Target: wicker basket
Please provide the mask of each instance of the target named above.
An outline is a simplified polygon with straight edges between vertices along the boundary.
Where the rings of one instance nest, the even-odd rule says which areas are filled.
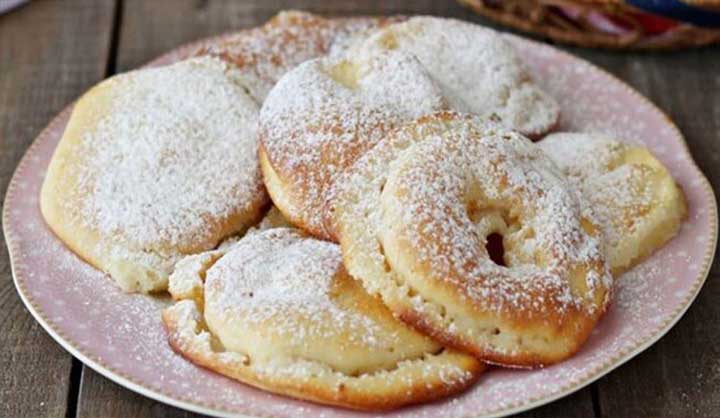
[[[627,5],[621,0],[584,0],[578,1],[560,0],[459,0],[460,3],[470,8],[479,14],[500,23],[525,32],[546,37],[556,41],[586,47],[594,47],[616,49],[655,50],[667,50],[697,47],[720,42],[720,28],[703,28],[680,22],[670,29],[661,33],[649,33],[646,28],[636,17],[639,10]],[[622,22],[627,31],[616,34],[601,30],[587,20],[592,14],[607,16]],[[716,10],[720,9],[720,0],[696,0],[686,2]],[[562,11],[571,7],[576,15],[572,20]]]

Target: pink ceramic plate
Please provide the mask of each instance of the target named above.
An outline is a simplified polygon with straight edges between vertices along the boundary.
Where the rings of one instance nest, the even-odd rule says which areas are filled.
[[[689,219],[677,237],[654,256],[618,280],[616,300],[583,349],[571,359],[546,369],[531,371],[490,370],[479,383],[461,396],[430,404],[411,407],[380,415],[398,417],[486,417],[510,414],[544,404],[587,385],[652,345],[674,325],[693,301],[706,277],[715,248],[717,235],[717,207],[710,184],[696,166],[679,131],[661,111],[622,82],[586,62],[544,44],[510,37],[545,88],[560,101],[562,108],[561,129],[608,132],[646,145],[666,164],[685,192],[690,208]],[[20,163],[8,189],[3,216],[16,287],[26,306],[48,333],[67,350],[100,373],[122,385],[150,397],[189,410],[218,416],[359,417],[366,414],[298,401],[260,391],[199,368],[174,353],[168,346],[158,312],[169,302],[146,296],[122,294],[110,280],[68,251],[45,226],[39,210],[38,196],[48,163],[69,116],[69,108],[56,117],[34,142]],[[172,51],[149,65],[163,64],[182,58],[198,44]]]

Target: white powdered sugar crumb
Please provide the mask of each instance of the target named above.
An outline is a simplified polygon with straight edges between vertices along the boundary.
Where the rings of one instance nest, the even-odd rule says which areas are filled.
[[[554,133],[544,138],[539,145],[571,179],[587,178],[607,170],[611,164],[621,152],[627,149],[627,145],[597,134],[569,133]]]
[[[213,236],[212,225],[248,209],[264,196],[255,149],[255,129],[258,107],[237,82],[233,70],[223,61],[212,58],[197,58],[165,67],[135,71],[109,80],[102,85],[112,91],[112,101],[96,127],[82,138],[82,149],[87,163],[76,168],[80,186],[75,192],[82,195],[83,209],[78,213],[79,221],[98,231],[101,236],[137,250],[154,250],[164,247],[187,247],[193,243],[222,238]]]

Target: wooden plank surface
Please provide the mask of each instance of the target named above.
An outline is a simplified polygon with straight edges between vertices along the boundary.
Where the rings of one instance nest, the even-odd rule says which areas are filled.
[[[109,32],[113,7],[112,1],[88,0],[65,4],[54,1],[38,1],[0,17],[0,195],[4,196],[8,183],[17,163],[27,147],[49,120],[80,93],[103,77],[107,59]],[[12,280],[5,244],[0,245],[0,348],[0,417],[64,417],[72,393],[70,382],[72,357],[52,340],[26,310],[16,293]]]
[[[77,408],[77,418],[119,417],[137,418],[146,417],[184,418],[201,417],[199,415],[164,404],[138,394],[112,382],[88,367],[84,367],[82,372],[81,387]]]

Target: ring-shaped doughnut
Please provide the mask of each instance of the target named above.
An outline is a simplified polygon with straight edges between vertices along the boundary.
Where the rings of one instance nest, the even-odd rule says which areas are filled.
[[[347,270],[373,294],[380,294],[386,304],[402,320],[447,345],[469,351],[485,361],[511,366],[542,366],[562,360],[577,351],[604,312],[610,298],[612,282],[594,226],[581,215],[579,195],[539,147],[518,134],[475,117],[443,112],[422,118],[397,131],[358,160],[338,196],[335,213],[337,230]],[[499,235],[505,250],[500,260],[493,260],[486,246],[492,235]]]

